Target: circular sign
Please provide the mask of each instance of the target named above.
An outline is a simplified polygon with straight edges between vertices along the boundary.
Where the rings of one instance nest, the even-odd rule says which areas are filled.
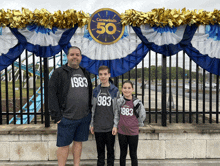
[[[123,27],[120,21],[121,21],[120,14],[114,10],[109,8],[102,8],[93,13],[89,20],[88,29],[91,36],[96,42],[107,45],[115,43],[121,38],[124,33],[124,25]]]

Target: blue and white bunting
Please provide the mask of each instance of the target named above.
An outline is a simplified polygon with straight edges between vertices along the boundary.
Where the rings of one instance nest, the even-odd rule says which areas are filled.
[[[0,27],[0,71],[6,68],[10,65],[20,56],[24,49],[24,45],[21,44],[12,32],[10,28],[6,27],[4,28]]]
[[[162,54],[166,56],[170,56],[175,54],[183,50],[183,48],[189,44],[197,28],[196,26],[191,26],[185,25],[171,28],[167,26],[165,27],[151,27],[150,25],[146,24],[139,27],[133,27],[134,30],[139,37],[142,41],[147,47],[155,52]]]
[[[198,32],[194,36],[192,40],[190,45],[185,48],[185,50],[189,57],[197,64],[204,69],[214,74],[219,75],[220,75],[220,66],[219,68],[220,62],[220,26],[218,25],[207,25],[205,26],[200,26]]]
[[[177,27],[169,28],[171,27],[151,27],[147,24],[140,27],[136,27],[126,26],[124,34],[118,42],[110,45],[104,45],[97,42],[90,36],[86,26],[81,28],[80,29],[77,24],[73,28],[67,29],[61,29],[54,27],[50,29],[34,25],[30,25],[23,29],[9,28],[8,27],[4,28],[0,27],[0,71],[6,68],[14,62],[22,53],[26,49],[38,56],[43,57],[50,57],[54,56],[63,50],[66,54],[69,47],[74,46],[81,48],[83,57],[80,65],[85,68],[90,72],[97,75],[98,73],[98,69],[101,65],[105,65],[109,67],[111,71],[111,76],[114,77],[124,74],[138,65],[150,50],[167,56],[171,56],[181,51],[185,51],[190,58],[197,64],[204,69],[216,75],[220,75],[220,25],[213,25],[199,26],[199,28],[195,25],[184,25]]]
[[[18,44],[18,40],[11,31],[8,27],[2,28],[1,26],[0,28],[0,57],[3,54],[8,54],[6,53],[10,50],[9,49],[14,47]]]
[[[66,29],[59,29],[55,27],[51,30],[46,28],[33,25],[22,29],[12,29],[12,31],[15,35],[19,41],[19,42],[24,44],[26,49],[30,52],[32,52],[37,55],[35,56],[46,57],[50,57],[55,55],[61,51],[62,51],[63,47],[66,47],[68,44],[70,39],[75,32],[75,31],[78,27],[77,24],[74,28]]]
[[[133,28],[126,27],[123,37],[117,42],[113,44],[109,45],[103,45],[93,40],[90,36],[88,30],[85,28],[78,28],[76,32],[72,37],[70,41],[71,46],[76,46],[80,48],[82,52],[83,56],[82,61],[80,65],[85,68],[90,72],[97,75],[98,73],[98,69],[101,65],[105,65],[109,67],[111,72],[111,77],[115,77],[123,74],[134,68],[145,56],[149,50],[139,39],[132,29]]]

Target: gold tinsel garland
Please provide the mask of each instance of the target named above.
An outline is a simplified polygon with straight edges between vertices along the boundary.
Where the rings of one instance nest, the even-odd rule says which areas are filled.
[[[173,9],[173,10],[169,9],[165,10],[164,8],[159,8],[161,9],[154,9],[150,12],[144,13],[145,12],[140,12],[133,10],[126,10],[125,13],[121,14],[122,16],[122,24],[125,25],[139,26],[144,24],[148,24],[152,26],[158,26],[162,27],[166,26],[175,27],[186,24],[190,25],[195,24],[200,25],[215,24],[219,24],[220,22],[220,11],[215,9],[213,12],[209,12],[201,10],[197,11],[198,10],[191,11],[184,8],[180,11],[180,10]]]
[[[64,28],[70,28],[74,27],[75,24],[78,23],[78,26],[81,27],[87,24],[89,19],[90,15],[83,12],[84,11],[77,12],[73,9],[65,11],[62,13],[60,10],[52,14],[45,9],[38,10],[37,8],[34,12],[32,12],[28,9],[22,8],[22,13],[18,10],[10,10],[4,11],[4,9],[0,10],[0,26],[4,27],[19,28],[23,28],[31,24],[35,24],[39,26],[43,26],[43,27],[52,29],[53,27]]]
[[[152,26],[158,26],[162,27],[166,26],[175,27],[186,24],[190,25],[195,24],[199,25],[216,24],[220,24],[220,10],[214,10],[213,12],[209,12],[201,10],[195,10],[191,11],[184,8],[182,10],[170,9],[158,8],[160,9],[154,9],[146,13],[133,10],[134,9],[127,10],[121,14],[121,21],[123,25],[140,26],[144,24],[148,24]],[[52,29],[53,27],[64,28],[72,28],[77,22],[79,27],[82,27],[88,24],[90,16],[89,14],[82,11],[76,11],[72,9],[62,12],[60,10],[52,14],[45,9],[38,10],[37,9],[33,12],[28,9],[22,8],[22,12],[18,10],[12,10],[8,9],[7,12],[3,9],[0,10],[0,26],[4,27],[19,28],[23,28],[31,24],[35,24],[39,26],[43,26],[43,27]]]

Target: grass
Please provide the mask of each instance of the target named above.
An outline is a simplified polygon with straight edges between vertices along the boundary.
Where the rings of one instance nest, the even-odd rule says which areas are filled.
[[[13,93],[15,93],[15,98],[20,98],[20,85],[19,81],[16,81],[15,84],[15,89],[19,89],[14,91],[16,92],[13,92],[13,84],[12,82],[8,82],[8,89],[6,90],[6,82],[2,81],[1,82],[1,98],[2,100],[6,99],[6,93],[7,91],[8,97],[8,99],[13,99]],[[36,81],[36,90],[32,89],[29,89],[29,97],[33,96],[34,92],[36,92],[36,91],[40,86],[40,81],[38,78]],[[23,97],[26,98],[27,96],[27,88],[24,88],[22,84],[22,99]]]

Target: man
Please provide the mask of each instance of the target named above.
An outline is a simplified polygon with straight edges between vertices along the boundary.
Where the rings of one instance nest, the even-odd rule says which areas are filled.
[[[82,142],[87,141],[89,133],[89,126],[91,119],[91,105],[92,89],[92,85],[89,73],[83,68],[79,66],[82,58],[81,51],[79,48],[74,46],[69,48],[67,57],[68,63],[54,71],[49,82],[49,107],[51,114],[52,119],[58,125],[57,138],[57,144],[58,148],[57,152],[58,164],[60,166],[65,166],[66,161],[68,156],[69,149],[69,145],[73,142],[72,150],[73,154],[74,162],[74,166],[79,166],[82,149]]]
[[[93,98],[92,117],[91,121],[90,128],[91,133],[95,135],[97,150],[98,155],[97,166],[104,166],[105,164],[105,145],[107,148],[107,166],[113,166],[114,164],[114,150],[115,136],[117,132],[117,126],[115,122],[114,124],[114,117],[117,109],[116,104],[117,99],[119,96],[119,91],[117,87],[111,82],[109,82],[110,78],[110,71],[108,67],[106,66],[101,66],[98,71],[101,84],[94,89],[93,92]]]

